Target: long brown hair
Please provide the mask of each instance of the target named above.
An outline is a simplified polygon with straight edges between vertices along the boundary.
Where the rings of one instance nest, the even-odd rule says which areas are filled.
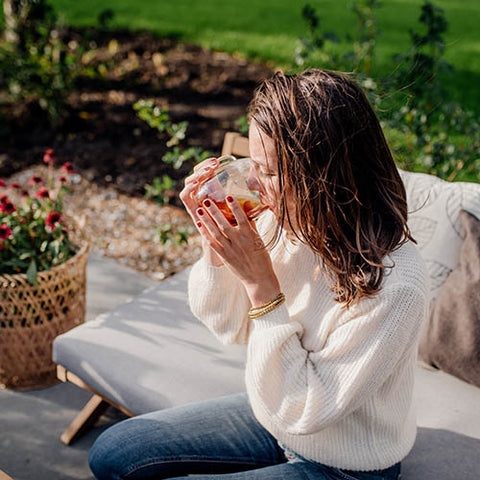
[[[380,290],[386,266],[382,262],[385,256],[410,239],[414,241],[407,226],[407,207],[405,190],[378,120],[364,93],[347,75],[325,70],[311,69],[297,75],[289,75],[279,72],[258,87],[248,110],[249,121],[254,120],[263,133],[275,141],[278,164],[278,175],[281,195],[279,209],[279,231],[287,223],[295,236],[318,254],[326,267],[325,271],[332,278],[335,300],[348,307],[364,297],[373,295]],[[296,207],[293,220],[286,205],[286,192],[294,197]]]

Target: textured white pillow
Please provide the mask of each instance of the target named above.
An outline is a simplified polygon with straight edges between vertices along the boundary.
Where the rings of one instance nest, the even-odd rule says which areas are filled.
[[[480,220],[480,184],[461,182],[448,182],[431,175],[403,171],[399,170],[406,189],[408,209],[408,222],[412,235],[416,240],[421,253],[426,262],[431,282],[431,300],[434,300],[441,286],[451,271],[458,266],[461,246],[465,234],[462,230],[458,215],[460,210],[464,209]]]

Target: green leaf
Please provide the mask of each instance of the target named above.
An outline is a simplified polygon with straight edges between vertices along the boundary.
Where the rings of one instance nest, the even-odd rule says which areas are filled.
[[[10,258],[12,259],[4,260],[2,265],[8,267],[12,267],[17,270],[20,269],[20,271],[24,271],[28,264],[25,262],[17,258]]]
[[[38,285],[37,278],[37,268],[36,264],[35,259],[32,259],[26,273],[28,280],[32,285],[36,286]]]
[[[177,244],[179,245],[184,244],[182,243],[188,244],[188,240],[190,235],[191,235],[192,231],[190,228],[184,228],[182,229],[178,229],[177,232],[178,239],[177,240]]]

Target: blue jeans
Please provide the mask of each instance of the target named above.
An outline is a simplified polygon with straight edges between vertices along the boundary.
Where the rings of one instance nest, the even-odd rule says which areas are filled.
[[[282,448],[274,437],[257,422],[252,411],[246,394],[242,393],[154,412],[125,420],[111,427],[101,434],[91,448],[89,456],[90,467],[98,480],[131,480],[186,479],[189,474],[195,474],[195,480],[398,480],[400,472],[400,463],[385,470],[362,472],[342,470],[311,461]]]

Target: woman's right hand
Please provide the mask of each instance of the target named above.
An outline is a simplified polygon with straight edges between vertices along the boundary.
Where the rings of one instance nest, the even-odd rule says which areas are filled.
[[[214,171],[218,168],[219,164],[216,158],[209,158],[196,165],[193,172],[190,176],[186,177],[184,186],[179,196],[195,225],[198,231],[199,219],[196,212],[199,206],[193,197],[194,194],[203,180],[213,175]],[[210,265],[217,266],[223,266],[223,261],[206,243],[202,234],[202,245],[205,258]]]

